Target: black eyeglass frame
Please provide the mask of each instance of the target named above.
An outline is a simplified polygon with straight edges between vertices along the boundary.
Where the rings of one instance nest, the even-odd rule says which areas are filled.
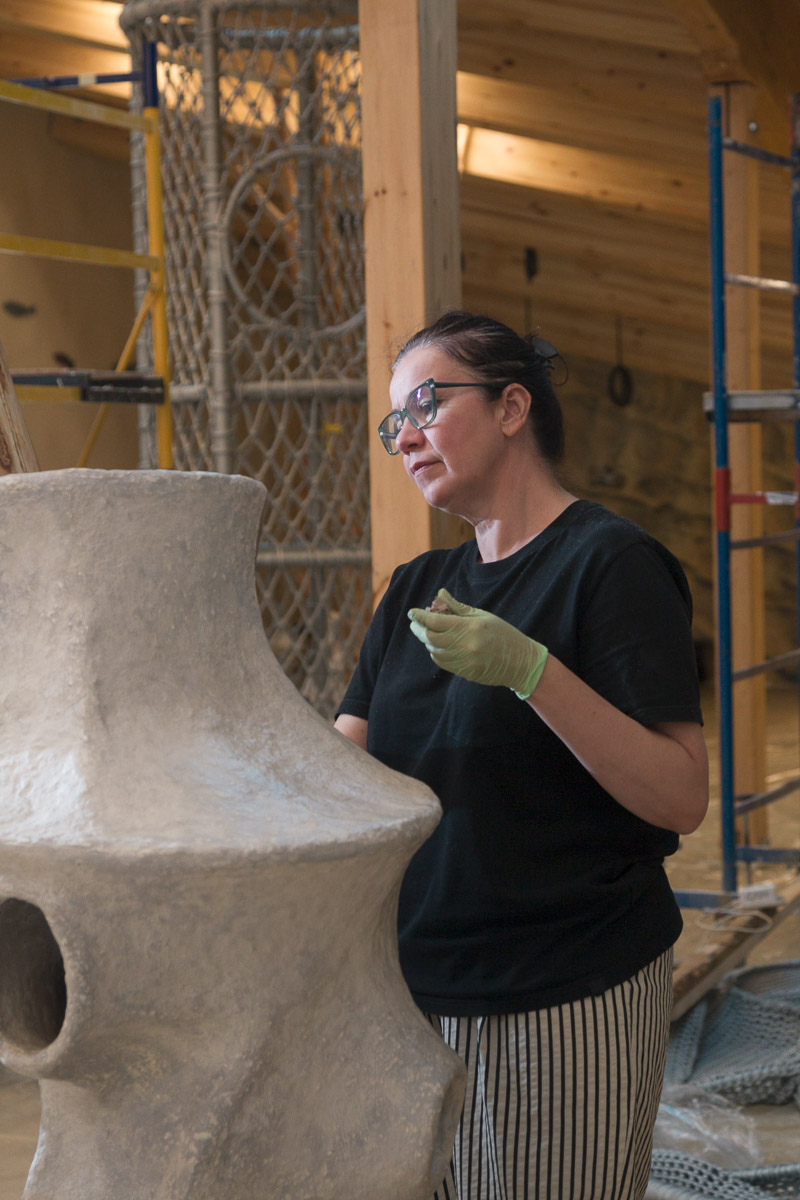
[[[404,420],[408,419],[415,428],[420,429],[427,427],[435,420],[438,409],[436,397],[436,389],[467,387],[487,387],[486,381],[442,382],[429,378],[418,385],[407,394],[406,405],[402,410],[393,410],[379,423],[378,430],[381,441],[388,454],[393,455],[400,453],[399,448],[392,449],[389,443],[395,440],[400,431]],[[430,392],[432,414],[424,421],[418,421],[409,411],[409,405],[413,398],[424,388],[428,388]],[[401,417],[400,422],[395,432],[390,432],[387,423],[393,417]]]

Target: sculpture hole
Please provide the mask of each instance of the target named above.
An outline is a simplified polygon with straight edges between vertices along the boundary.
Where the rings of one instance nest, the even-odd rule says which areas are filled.
[[[44,913],[35,905],[19,899],[10,898],[0,903],[0,1039],[28,1053],[40,1051],[55,1041],[62,1027],[66,1013],[67,995],[63,957]]]

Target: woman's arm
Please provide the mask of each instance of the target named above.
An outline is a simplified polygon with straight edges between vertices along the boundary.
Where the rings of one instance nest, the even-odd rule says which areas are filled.
[[[340,714],[334,723],[334,728],[365,751],[367,747],[367,739],[368,723],[366,719],[347,714]]]
[[[442,614],[414,608],[409,614],[412,632],[424,643],[437,665],[478,683],[509,687],[524,699],[605,790],[621,805],[651,824],[682,834],[691,833],[701,823],[708,804],[708,769],[706,749],[699,724],[689,721],[671,722],[647,727],[623,713],[535,641],[496,615],[460,603],[439,589],[451,611]]]
[[[652,824],[684,835],[693,832],[702,822],[708,803],[708,759],[701,726],[693,722],[672,722],[646,727],[621,712],[550,654],[535,690],[526,701],[545,723],[559,737],[597,782],[628,810]]]

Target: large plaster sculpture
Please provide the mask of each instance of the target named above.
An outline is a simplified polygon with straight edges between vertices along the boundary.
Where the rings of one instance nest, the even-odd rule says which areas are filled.
[[[42,1128],[25,1200],[425,1200],[444,1173],[462,1097],[461,1069],[413,1005],[398,970],[394,929],[396,894],[406,862],[438,820],[438,804],[427,789],[376,764],[309,710],[276,664],[263,633],[255,598],[252,564],[264,491],[245,478],[148,472],[65,471],[0,479],[0,1055],[11,1068],[41,1080]]]

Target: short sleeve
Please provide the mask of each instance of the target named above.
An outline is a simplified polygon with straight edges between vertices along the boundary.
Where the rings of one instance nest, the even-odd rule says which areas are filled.
[[[696,659],[691,632],[691,604],[688,587],[677,559],[667,563],[657,547],[644,542],[632,544],[620,551],[606,567],[586,601],[579,628],[579,672],[586,682],[623,712],[646,725],[671,721],[702,722]]]
[[[368,720],[371,703],[381,666],[385,656],[389,638],[389,632],[395,623],[389,614],[398,607],[395,598],[395,583],[401,568],[397,568],[372,618],[362,643],[356,668],[336,713],[337,717],[342,714],[351,715]]]

